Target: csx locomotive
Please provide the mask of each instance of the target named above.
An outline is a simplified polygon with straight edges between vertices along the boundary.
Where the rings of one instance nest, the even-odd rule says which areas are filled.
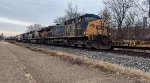
[[[61,24],[57,25],[59,24],[56,25],[45,27],[39,30],[33,31],[16,36],[16,40],[22,42],[32,43],[43,44],[50,44],[63,45],[67,46],[84,47],[92,47],[98,49],[111,49],[111,40],[109,32],[109,28],[110,24],[103,21],[98,15],[90,14],[87,14],[80,16],[73,19],[70,19]]]

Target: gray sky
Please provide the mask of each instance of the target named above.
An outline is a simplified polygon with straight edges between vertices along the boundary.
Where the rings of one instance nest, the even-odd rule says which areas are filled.
[[[73,5],[77,5],[79,10],[80,11],[85,13],[89,13],[98,14],[98,13],[103,7],[103,0],[0,0],[0,33],[2,33],[3,32],[5,36],[9,36],[12,35],[12,36],[17,34],[22,33],[26,31],[26,27],[31,24],[37,23],[43,25],[51,25],[53,24],[53,20],[58,16],[63,16],[65,12],[66,7],[67,9],[67,3],[72,1]]]

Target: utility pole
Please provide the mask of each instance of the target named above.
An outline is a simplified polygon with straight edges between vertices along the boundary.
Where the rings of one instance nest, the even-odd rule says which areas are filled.
[[[2,41],[4,39],[3,32],[2,35],[1,34],[2,37]]]
[[[150,0],[149,1],[149,15],[148,15],[150,19]]]

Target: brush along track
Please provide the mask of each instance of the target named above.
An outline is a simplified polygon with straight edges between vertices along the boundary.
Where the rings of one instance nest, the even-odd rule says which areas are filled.
[[[54,48],[53,47],[50,49],[53,49],[53,50],[52,50],[46,49],[48,48],[44,46],[38,47],[37,47],[32,44],[19,44],[21,43],[17,44],[28,48],[34,51],[38,51],[43,53],[50,54],[52,56],[56,56],[61,58],[74,64],[74,63],[77,64],[81,65],[83,64],[88,66],[97,68],[101,70],[103,70],[103,69],[107,71],[107,70],[111,72],[113,72],[118,74],[120,73],[124,75],[127,75],[135,77],[136,76],[142,78],[147,78],[145,79],[150,80],[150,74],[133,68],[129,68],[117,65],[118,64],[112,64],[108,62],[93,60],[89,59],[86,57],[73,55],[69,53],[55,51],[54,52]]]
[[[145,58],[150,58],[150,47],[149,49],[141,48],[138,47],[137,50],[134,46],[134,48],[129,47],[129,49],[126,45],[126,47],[120,47],[116,46],[112,48],[114,49],[110,50],[98,50],[93,48],[89,48],[77,47],[69,46],[55,45],[47,45],[50,46],[62,47],[67,48],[71,48],[79,50],[93,51],[98,52],[110,53],[119,55],[120,57],[120,55],[133,56]],[[38,44],[31,44],[34,45],[40,45]],[[10,42],[13,43],[15,42]],[[28,43],[23,43],[26,44]]]
[[[113,50],[107,51],[99,50],[89,49],[81,48],[67,47],[59,46],[43,45],[34,44],[22,43],[25,45],[31,46],[33,47],[42,48],[50,50],[64,52],[79,56],[89,58],[93,60],[108,62],[113,64],[117,64],[122,65],[126,67],[129,67],[142,70],[146,72],[150,72],[150,59],[148,55],[149,55],[149,53],[145,53],[141,52],[142,53],[137,52],[117,50]]]

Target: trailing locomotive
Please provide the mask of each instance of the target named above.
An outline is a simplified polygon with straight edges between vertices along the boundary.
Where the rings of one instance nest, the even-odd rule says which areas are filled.
[[[22,38],[18,40],[20,41],[32,43],[47,44],[56,44],[68,46],[83,47],[93,47],[97,49],[111,49],[111,41],[109,31],[109,23],[104,22],[99,16],[92,14],[86,14],[79,17],[65,21],[63,24],[50,26],[43,28],[40,30],[30,32],[19,35],[19,37],[21,37]]]

